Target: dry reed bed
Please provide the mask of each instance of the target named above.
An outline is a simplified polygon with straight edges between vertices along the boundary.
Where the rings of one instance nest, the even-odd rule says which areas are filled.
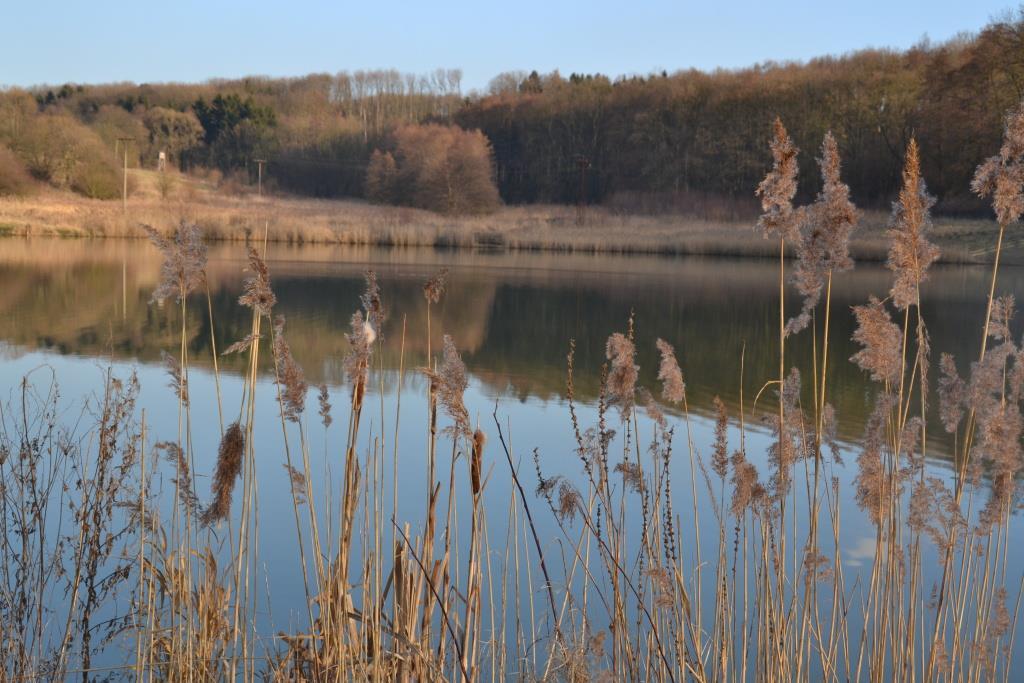
[[[87,439],[59,428],[55,399],[23,387],[19,403],[3,411],[0,435],[0,511],[9,527],[0,548],[2,679],[96,677],[92,656],[119,638],[130,645],[121,673],[139,680],[507,680],[966,680],[1010,680],[1022,580],[1009,575],[1008,519],[1015,506],[1022,456],[1024,353],[1009,334],[1013,298],[998,297],[998,259],[994,265],[980,353],[968,377],[959,377],[952,359],[942,358],[937,394],[945,427],[958,438],[957,474],[949,483],[925,469],[927,403],[934,394],[927,329],[918,304],[929,266],[937,257],[915,142],[907,150],[903,187],[888,231],[892,289],[857,308],[856,363],[870,380],[876,407],[856,459],[856,500],[875,535],[874,553],[863,583],[844,562],[839,535],[852,510],[840,508],[833,433],[837,418],[827,399],[829,352],[831,282],[850,268],[849,239],[860,218],[841,180],[834,141],[827,135],[821,150],[822,193],[810,206],[794,207],[797,153],[780,121],[771,144],[775,163],[758,190],[764,210],[759,226],[778,250],[780,295],[787,284],[786,242],[798,255],[791,280],[806,302],[794,317],[779,306],[779,371],[732,416],[718,400],[714,446],[706,458],[694,446],[684,374],[670,342],[658,340],[660,391],[639,387],[633,319],[608,339],[594,422],[587,425],[576,402],[573,344],[566,359],[567,428],[575,435],[578,476],[545,471],[536,455],[536,483],[525,481],[498,414],[493,425],[474,425],[464,399],[468,374],[451,337],[431,350],[431,310],[445,294],[444,272],[423,285],[429,367],[401,369],[426,378],[427,415],[379,415],[383,430],[361,448],[374,402],[370,370],[380,362],[378,331],[388,313],[373,272],[350,322],[344,445],[337,453],[313,454],[308,447],[310,422],[329,428],[335,420],[331,396],[321,387],[314,418],[305,404],[310,390],[286,340],[268,270],[259,249],[249,247],[249,275],[238,303],[251,311],[251,331],[242,339],[217,341],[212,357],[236,352],[248,361],[240,405],[216,400],[222,436],[210,492],[197,490],[192,428],[185,295],[204,291],[206,251],[199,229],[186,222],[168,236],[150,232],[165,261],[154,297],[182,306],[181,344],[166,359],[179,417],[178,434],[154,444],[134,406],[138,383],[108,379]],[[299,627],[266,641],[253,627],[264,605],[259,492],[253,431],[261,357],[271,359],[299,557],[295,559],[305,598]],[[978,172],[975,190],[994,199],[999,221],[998,256],[1005,229],[1024,213],[1024,107],[1008,119],[1006,143]],[[427,475],[422,485],[423,524],[414,527],[397,519],[401,419],[423,421]],[[796,334],[814,335],[816,353],[810,381],[787,369],[786,340]],[[765,453],[748,451],[749,420],[762,419],[773,434]],[[560,552],[537,532],[536,518],[549,513],[560,529]],[[483,501],[508,509],[507,531],[489,529]],[[124,614],[98,621],[116,590],[129,596]],[[498,466],[508,466],[510,492],[490,492],[490,474]],[[933,588],[921,562],[927,548],[939,558],[939,579]],[[674,489],[672,463],[680,457],[690,476],[682,494]],[[341,478],[315,496],[313,478],[330,482],[332,463]],[[169,474],[172,490],[152,488],[156,472]],[[667,404],[681,409],[681,422],[664,418]],[[710,513],[697,504],[701,495],[712,499]]]
[[[85,199],[48,190],[28,199],[0,198],[0,236],[141,237],[140,224],[152,225],[166,234],[183,220],[203,225],[207,240],[239,241],[254,238],[293,244],[335,244],[631,254],[653,254],[766,257],[774,255],[774,248],[753,231],[753,221],[725,222],[690,216],[647,216],[619,214],[599,207],[587,208],[582,226],[573,208],[561,206],[504,207],[493,215],[476,217],[448,217],[417,209],[376,206],[357,201],[280,198],[233,197],[220,194],[184,177],[178,182],[187,188],[167,200],[148,192],[129,199],[127,214],[118,202]],[[987,220],[943,219],[936,225],[936,238],[943,247],[943,260],[950,262],[991,262],[988,248],[998,226]],[[860,232],[850,247],[859,260],[885,260],[887,250],[882,213],[868,214]],[[1011,258],[1020,261],[1015,244]]]

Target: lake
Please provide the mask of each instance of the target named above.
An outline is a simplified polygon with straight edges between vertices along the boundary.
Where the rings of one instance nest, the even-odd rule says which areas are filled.
[[[494,418],[498,419],[521,479],[545,553],[554,566],[552,582],[575,595],[570,539],[581,532],[580,522],[559,524],[537,489],[534,457],[545,475],[585,481],[566,398],[566,356],[574,339],[574,398],[582,428],[597,424],[606,339],[634,324],[640,385],[659,395],[657,338],[673,343],[686,382],[689,420],[676,407],[666,408],[676,438],[670,468],[682,530],[678,553],[695,558],[697,532],[706,553],[716,551],[715,507],[700,471],[694,482],[686,442],[707,463],[715,440],[716,396],[728,410],[730,450],[737,447],[742,416],[748,457],[766,477],[770,430],[762,423],[778,409],[770,383],[778,374],[778,265],[775,261],[540,253],[268,245],[265,257],[291,349],[312,388],[307,404],[304,434],[317,476],[311,487],[315,498],[329,496],[343,468],[351,386],[346,386],[344,361],[351,314],[359,308],[365,269],[376,271],[387,316],[373,360],[357,447],[387,534],[383,551],[369,539],[358,538],[357,557],[383,552],[396,539],[390,516],[415,528],[423,521],[427,495],[427,318],[423,283],[441,268],[450,269],[446,293],[431,310],[429,345],[435,358],[449,334],[469,371],[465,403],[472,426],[488,434],[482,462],[485,473],[488,577],[513,564],[525,603],[481,617],[486,633],[508,632],[506,660],[486,645],[484,659],[506,672],[521,671],[544,658],[526,637],[511,637],[532,619],[537,633],[549,634],[536,560]],[[180,415],[161,354],[178,355],[182,320],[179,306],[150,302],[160,277],[161,255],[148,241],[0,240],[0,384],[4,403],[18,404],[23,376],[44,395],[54,377],[60,389],[60,420],[74,423],[97,398],[108,366],[121,378],[137,372],[141,385],[138,407],[150,442],[178,439]],[[245,390],[246,354],[219,356],[214,355],[251,332],[252,314],[237,304],[247,272],[243,244],[210,245],[206,290],[189,296],[185,322],[190,369],[190,430],[199,499],[207,500],[222,428],[238,414]],[[855,501],[856,460],[875,397],[864,372],[848,360],[860,347],[851,340],[855,323],[850,307],[887,294],[891,275],[880,264],[859,264],[854,271],[837,275],[832,290],[832,328],[827,381],[845,465],[827,464],[844,517],[839,535],[850,599],[858,602],[875,550],[875,529]],[[256,392],[253,438],[259,494],[260,589],[257,628],[263,637],[307,626],[294,515],[269,353],[265,355]],[[936,266],[923,289],[922,313],[930,334],[933,379],[941,352],[952,353],[964,374],[979,352],[990,269],[976,266]],[[934,399],[928,413],[927,474],[951,482],[955,442],[943,431]],[[787,342],[788,363],[802,371],[807,406],[819,340],[809,330]],[[634,545],[645,503],[640,495],[626,498],[622,513]],[[329,391],[336,421],[325,430],[316,414],[315,386],[324,383]],[[1000,272],[999,291],[1024,296],[1024,269],[1009,267]],[[640,418],[628,445],[643,463],[653,428]],[[1010,599],[1016,598],[1024,554],[1016,550],[1005,557]],[[932,545],[923,543],[923,576],[927,586],[937,581],[939,557]],[[452,446],[441,436],[437,478],[447,485]],[[699,533],[686,521],[694,491],[705,520]],[[473,506],[467,483],[452,504],[462,512]],[[1023,531],[1015,505],[1007,533],[1011,539]],[[156,485],[169,490],[174,471],[164,466]],[[798,311],[801,299],[788,286],[787,311]],[[598,608],[590,628],[599,631],[608,619]],[[470,525],[459,515],[457,533],[468,539]],[[700,579],[713,596],[714,576]],[[620,443],[611,449],[615,461],[624,449]]]

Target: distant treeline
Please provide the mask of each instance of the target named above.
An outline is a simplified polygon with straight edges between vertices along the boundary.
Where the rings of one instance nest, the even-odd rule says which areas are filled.
[[[118,195],[117,138],[130,138],[131,165],[156,166],[159,150],[181,170],[214,169],[232,182],[244,184],[255,180],[256,159],[267,159],[266,183],[280,191],[321,197],[368,196],[384,201],[420,205],[422,193],[409,179],[423,174],[389,168],[390,161],[417,158],[410,141],[426,142],[434,128],[417,135],[409,126],[456,126],[485,134],[469,165],[453,143],[446,165],[481,173],[479,154],[492,154],[491,173],[504,203],[600,203],[630,211],[687,211],[726,217],[756,211],[752,193],[769,162],[765,151],[772,119],[781,116],[800,149],[802,199],[818,191],[814,155],[828,129],[837,136],[854,201],[867,207],[888,205],[897,187],[904,149],[912,134],[921,143],[924,177],[944,213],[982,213],[984,207],[969,194],[969,181],[977,163],[998,149],[1004,113],[1024,97],[1024,13],[994,21],[976,35],[965,35],[939,45],[924,42],[906,51],[869,50],[797,64],[766,64],[735,71],[689,71],[612,80],[602,75],[507,73],[494,78],[487,92],[462,95],[460,71],[443,69],[424,76],[382,70],[286,79],[252,78],[196,84],[118,84],[0,91],[0,193],[24,191],[33,178],[99,198]],[[459,199],[437,200],[434,206],[464,206]]]

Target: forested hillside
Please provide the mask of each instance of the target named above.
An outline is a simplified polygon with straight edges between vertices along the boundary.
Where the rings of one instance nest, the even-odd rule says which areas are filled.
[[[255,183],[258,159],[264,159],[267,189],[318,197],[366,196],[371,158],[412,159],[442,175],[424,180],[428,187],[440,186],[488,171],[487,154],[501,200],[507,203],[598,203],[631,212],[682,211],[727,218],[755,210],[752,193],[769,162],[766,152],[771,120],[780,115],[801,150],[801,194],[805,200],[817,190],[814,153],[827,129],[837,135],[854,201],[865,207],[886,207],[896,190],[905,145],[913,134],[921,145],[924,176],[941,212],[981,214],[985,208],[968,191],[975,166],[999,147],[1003,114],[1024,97],[1024,15],[1018,14],[943,44],[922,43],[907,51],[869,50],[797,64],[764,64],[737,71],[686,71],[613,79],[604,75],[508,73],[495,77],[486,93],[463,94],[458,70],[440,70],[421,76],[388,71],[324,74],[287,79],[251,78],[192,84],[121,84],[10,89],[0,92],[0,194],[24,193],[42,182],[100,199],[119,196],[123,138],[129,138],[129,165],[155,167],[160,150],[181,170],[212,176],[228,188]],[[431,127],[418,133],[409,128],[426,124],[481,130],[485,137],[468,163],[455,145],[431,144]],[[373,196],[378,200],[424,206],[463,207],[465,201],[424,196],[424,190],[399,181]],[[381,161],[368,187],[380,189]],[[410,151],[410,141],[421,141],[424,148]]]

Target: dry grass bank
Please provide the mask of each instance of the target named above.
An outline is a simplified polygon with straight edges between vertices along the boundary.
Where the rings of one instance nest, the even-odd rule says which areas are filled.
[[[746,256],[773,256],[776,247],[752,230],[752,222],[723,222],[676,215],[651,216],[627,215],[596,207],[587,209],[584,223],[578,226],[574,207],[552,206],[504,207],[492,216],[450,217],[416,209],[378,206],[355,200],[324,200],[225,194],[204,181],[175,174],[166,197],[161,195],[157,173],[133,170],[135,189],[125,213],[120,202],[92,200],[62,192],[44,191],[27,198],[0,198],[0,235],[16,236],[117,237],[141,237],[140,223],[168,230],[184,219],[198,223],[212,240],[243,240],[266,231],[270,241],[292,243],[416,246],[619,253],[683,254]],[[993,221],[937,218],[934,236],[948,261],[988,262],[997,228]],[[855,257],[865,261],[883,259],[888,249],[884,233],[887,214],[867,213],[851,246]],[[1007,244],[1007,261],[1024,263],[1024,243]]]

